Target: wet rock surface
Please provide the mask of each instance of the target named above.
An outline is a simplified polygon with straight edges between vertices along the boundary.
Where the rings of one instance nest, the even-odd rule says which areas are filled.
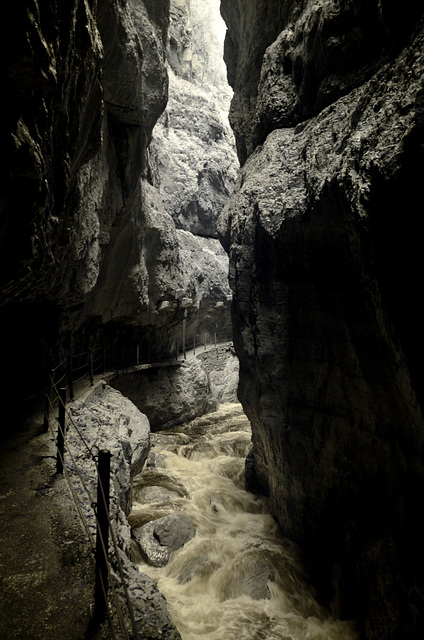
[[[193,418],[215,410],[218,402],[212,397],[208,376],[196,358],[190,357],[185,361],[177,364],[173,367],[160,367],[139,371],[118,377],[113,381],[113,385],[129,398],[138,407],[148,416],[153,431],[167,428],[185,421],[188,417]]]
[[[244,491],[244,458],[250,446],[250,426],[240,404],[221,404],[218,412],[152,436],[152,446],[166,456],[166,468],[147,468],[135,479],[133,509],[129,519],[136,532],[142,524],[159,522],[167,515],[187,514],[196,529],[196,536],[174,552],[164,567],[150,565],[137,553],[140,568],[156,579],[167,600],[172,615],[183,636],[194,640],[205,635],[218,638],[264,636],[271,638],[308,638],[334,640],[358,640],[351,624],[334,620],[324,608],[320,610],[305,574],[296,545],[280,537],[275,521],[268,513],[265,499]],[[146,492],[147,487],[156,490]]]
[[[246,161],[223,217],[222,236],[230,255],[230,277],[234,295],[233,319],[235,348],[240,360],[239,397],[251,421],[254,447],[248,464],[249,483],[270,495],[272,507],[284,533],[301,544],[315,569],[317,585],[338,616],[358,616],[362,634],[366,639],[419,638],[424,630],[422,569],[424,560],[419,539],[422,533],[414,504],[423,486],[422,374],[416,355],[422,352],[421,313],[416,304],[418,262],[417,223],[411,198],[418,198],[417,167],[423,165],[422,143],[423,23],[414,12],[401,14],[391,7],[359,2],[353,21],[341,17],[352,9],[325,2],[287,3],[274,24],[274,33],[262,28],[276,7],[262,15],[256,3],[221,3],[229,26],[226,60],[236,91],[232,115],[241,161]],[[247,60],[253,60],[248,46],[260,28],[265,36],[258,39],[258,60],[249,86],[245,81]],[[353,46],[357,53],[349,67],[343,57]],[[378,22],[374,40],[367,31],[373,19]],[[323,43],[334,43],[334,55]],[[246,28],[241,36],[239,22]]]
[[[181,547],[195,536],[196,532],[188,515],[181,513],[176,513],[154,520],[139,528],[133,530],[133,535],[138,545],[141,554],[144,560],[149,564],[156,567],[161,567],[167,565],[172,553]]]

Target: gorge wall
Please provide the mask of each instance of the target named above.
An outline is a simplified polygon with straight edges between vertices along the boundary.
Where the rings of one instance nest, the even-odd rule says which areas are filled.
[[[98,2],[72,2],[63,7],[53,3],[21,3],[10,8],[10,19],[3,22],[4,42],[11,42],[3,59],[2,74],[10,98],[1,128],[5,164],[1,203],[1,297],[3,328],[2,358],[10,374],[12,390],[17,377],[34,387],[60,355],[59,350],[91,339],[95,327],[113,325],[113,331],[140,324],[139,315],[153,316],[158,302],[150,293],[153,267],[176,243],[172,234],[161,233],[161,221],[153,220],[141,203],[149,191],[146,156],[153,126],[166,105],[168,84],[165,63],[165,54],[170,2],[102,1]]]
[[[152,181],[159,193],[165,210],[171,217],[176,229],[179,257],[185,277],[181,286],[191,303],[187,308],[187,336],[190,341],[193,337],[210,339],[216,328],[226,340],[231,336],[230,308],[232,295],[228,282],[228,257],[218,239],[217,223],[219,215],[234,186],[239,165],[235,149],[234,137],[228,122],[228,111],[232,93],[227,83],[223,51],[225,26],[219,12],[219,0],[171,0],[170,21],[166,54],[169,80],[168,103],[155,127],[149,153]]]
[[[421,313],[417,290],[420,257],[417,207],[423,163],[423,123],[424,37],[422,11],[413,1],[400,6],[391,2],[290,0],[286,2],[221,0],[221,10],[228,27],[225,52],[229,80],[235,91],[230,116],[243,169],[221,219],[222,238],[230,256],[230,280],[234,294],[233,319],[235,348],[240,361],[240,398],[253,426],[253,450],[246,467],[251,487],[267,492],[284,534],[301,544],[321,595],[337,616],[358,618],[361,634],[368,639],[422,638],[424,630],[422,526],[418,512],[424,481],[421,353],[422,349]]]
[[[12,42],[2,59],[2,78],[9,99],[1,126],[2,153],[4,164],[1,199],[0,296],[3,336],[1,355],[10,383],[6,396],[15,390],[17,378],[22,381],[18,394],[32,393],[66,352],[112,342],[149,345],[152,357],[168,353],[181,333],[183,313],[182,296],[189,304],[185,310],[188,338],[202,327],[205,337],[212,335],[218,326],[230,329],[229,311],[231,296],[227,275],[229,261],[217,238],[216,218],[235,180],[235,169],[223,171],[237,161],[229,128],[216,106],[211,109],[211,119],[201,113],[213,92],[208,87],[207,49],[196,55],[202,40],[191,35],[189,2],[172,2],[172,27],[169,31],[170,0],[86,0],[66,4],[29,2],[10,7],[10,16],[3,26],[3,43]],[[179,224],[174,203],[186,199],[185,210],[193,209],[196,194],[185,195],[186,185],[172,179],[180,140],[159,153],[161,132],[156,137],[156,151],[151,143],[153,128],[168,102],[168,60],[174,60],[172,46],[198,57],[189,79],[180,67],[171,76],[185,88],[179,103],[172,106],[171,124],[162,125],[163,138],[188,125],[192,113],[199,113],[195,126],[198,143],[192,145],[191,181],[195,183],[202,209],[194,224]],[[165,159],[173,164],[167,174],[163,167]],[[173,184],[179,183],[178,197],[173,196]],[[217,167],[224,156],[228,165]]]

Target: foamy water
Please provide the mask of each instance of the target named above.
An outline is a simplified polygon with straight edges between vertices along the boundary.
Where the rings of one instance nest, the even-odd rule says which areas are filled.
[[[173,554],[165,568],[154,568],[140,560],[139,569],[154,578],[167,600],[170,613],[184,640],[351,640],[358,640],[351,623],[334,620],[317,604],[301,565],[295,545],[282,538],[273,519],[267,512],[267,501],[244,490],[244,459],[250,447],[251,432],[249,423],[239,404],[221,405],[220,411],[180,426],[173,430],[152,435],[152,450],[163,467],[147,467],[133,482],[134,501],[130,521],[133,526],[139,526],[154,519],[176,512],[188,514],[196,530],[196,536]]]

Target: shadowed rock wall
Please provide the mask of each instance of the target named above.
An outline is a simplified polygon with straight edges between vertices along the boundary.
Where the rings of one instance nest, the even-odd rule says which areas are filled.
[[[153,126],[167,102],[167,77],[164,65],[164,45],[162,32],[166,27],[166,11],[160,24],[151,21],[147,8],[141,3],[104,1],[92,4],[76,2],[62,9],[48,6],[14,9],[16,15],[10,26],[15,32],[15,43],[6,60],[5,76],[11,97],[6,121],[1,127],[6,145],[6,177],[2,202],[2,301],[43,297],[68,305],[83,302],[94,287],[105,248],[128,207],[133,204],[134,192],[141,176],[143,159]]]
[[[414,2],[400,8],[389,2],[232,2],[222,0],[221,9],[228,26],[226,54],[229,78],[235,90],[231,117],[243,166],[233,195],[222,216],[222,237],[230,256],[230,279],[234,294],[233,317],[235,347],[240,360],[240,398],[253,426],[253,452],[247,469],[252,486],[269,492],[272,508],[285,534],[302,545],[321,593],[337,616],[357,617],[362,636],[368,639],[421,638],[424,627],[422,528],[417,509],[424,484],[421,351],[422,317],[417,297],[420,256],[417,208],[423,162],[423,21]]]
[[[142,192],[146,176],[146,152],[154,124],[166,105],[168,83],[165,65],[165,45],[169,14],[169,1],[147,2],[100,0],[96,2],[72,2],[62,6],[55,3],[20,3],[10,9],[12,19],[3,21],[9,33],[2,41],[11,43],[3,59],[2,73],[9,98],[6,115],[1,127],[5,168],[1,202],[1,286],[0,297],[6,340],[1,348],[6,363],[20,371],[29,351],[39,380],[39,369],[58,357],[56,343],[72,336],[85,324],[141,325],[137,315],[155,308],[157,301],[149,298],[152,276],[144,237],[154,223],[143,213]],[[160,238],[161,252],[167,240]]]
[[[102,0],[95,2],[75,2],[62,7],[50,2],[13,6],[3,42],[13,42],[3,57],[3,74],[8,100],[6,116],[1,126],[2,148],[5,165],[1,196],[0,263],[0,302],[5,336],[1,351],[13,378],[18,377],[29,352],[32,356],[28,380],[41,380],[40,367],[46,372],[69,347],[77,351],[109,340],[150,343],[162,356],[181,335],[181,291],[192,303],[187,312],[187,338],[192,337],[201,328],[210,333],[219,325],[229,325],[230,291],[227,278],[227,257],[217,238],[216,218],[235,181],[235,157],[229,129],[216,106],[210,109],[210,118],[200,115],[213,91],[200,88],[207,67],[212,74],[213,61],[206,65],[207,41],[191,34],[184,47],[191,52],[190,81],[195,97],[180,96],[182,105],[172,111],[182,130],[191,119],[183,111],[191,103],[189,112],[198,114],[199,137],[182,160],[177,173],[175,162],[160,182],[156,154],[151,152],[152,130],[168,101],[168,75],[166,52],[171,60],[173,42],[183,49],[184,34],[177,34],[188,14],[188,3],[173,3],[173,22],[168,36],[170,1]],[[184,200],[182,217],[189,219],[194,210],[195,222],[179,223],[174,206]],[[188,141],[183,139],[165,149],[165,159]],[[203,243],[187,235],[193,225],[197,235],[206,237]],[[190,158],[190,177],[181,188]],[[191,180],[190,194],[181,195]]]

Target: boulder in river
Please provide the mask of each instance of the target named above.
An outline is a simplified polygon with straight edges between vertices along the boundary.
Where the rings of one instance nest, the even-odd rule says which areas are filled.
[[[160,567],[165,566],[168,562],[172,553],[181,547],[196,535],[196,529],[192,526],[190,517],[182,513],[169,515],[150,522],[140,528],[133,531],[133,534],[143,558],[147,563],[153,566]]]

